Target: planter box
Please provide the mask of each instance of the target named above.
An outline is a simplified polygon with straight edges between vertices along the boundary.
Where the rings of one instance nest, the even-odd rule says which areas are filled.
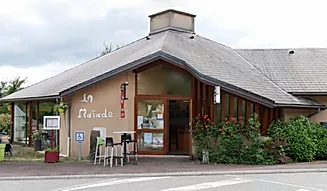
[[[42,141],[40,140],[34,140],[34,150],[37,151],[41,151],[42,149]]]
[[[55,163],[59,162],[59,152],[45,152],[45,156],[44,154],[45,159],[44,162],[47,163]]]

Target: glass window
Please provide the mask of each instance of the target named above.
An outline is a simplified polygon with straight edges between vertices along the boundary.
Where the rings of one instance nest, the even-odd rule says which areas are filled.
[[[140,129],[164,129],[164,105],[162,100],[140,100],[139,102],[138,100],[137,124],[137,128]]]
[[[176,71],[177,70],[172,68],[162,65],[145,70],[137,74],[137,80],[138,94],[147,95],[180,95],[187,96],[191,95],[191,88],[192,76],[186,72]]]
[[[153,133],[143,132],[139,132],[138,135],[138,150],[141,151],[163,151],[164,147],[164,133]]]
[[[26,132],[27,134],[26,127],[26,105],[23,103],[17,103],[19,104],[15,104],[14,109],[14,142],[21,143],[26,143],[27,139],[26,139],[27,137]]]

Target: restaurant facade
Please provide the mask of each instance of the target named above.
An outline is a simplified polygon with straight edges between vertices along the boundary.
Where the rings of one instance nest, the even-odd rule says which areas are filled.
[[[117,131],[135,131],[134,137],[137,141],[138,155],[185,155],[192,159],[194,151],[192,144],[192,119],[199,114],[208,115],[215,122],[222,122],[227,117],[237,117],[241,116],[248,118],[253,113],[258,114],[261,125],[260,131],[265,136],[270,123],[277,119],[283,119],[297,115],[304,114],[318,122],[324,121],[324,102],[315,101],[306,97],[296,97],[284,91],[276,84],[256,70],[238,54],[234,50],[196,35],[194,31],[194,21],[195,15],[173,10],[167,10],[150,16],[150,34],[143,38],[126,46],[51,78],[2,99],[11,103],[12,120],[11,133],[14,142],[32,145],[32,132],[37,129],[42,129],[44,115],[61,115],[61,130],[56,134],[61,154],[69,156],[78,156],[78,144],[74,139],[74,132],[80,131],[85,132],[85,139],[82,153],[83,157],[88,156],[90,145],[90,134],[93,129],[105,129],[105,136],[113,137],[115,142],[121,142],[121,136],[113,133]],[[64,113],[58,113],[54,108],[54,103],[63,102],[68,106]]]

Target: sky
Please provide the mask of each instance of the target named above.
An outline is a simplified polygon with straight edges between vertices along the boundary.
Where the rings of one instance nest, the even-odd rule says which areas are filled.
[[[100,55],[104,43],[121,46],[146,36],[149,32],[149,19],[148,15],[171,8],[197,15],[195,19],[195,32],[200,35],[233,48],[312,48],[327,47],[327,27],[326,23],[327,13],[327,1],[322,0],[226,0],[85,0],[0,0],[0,80],[10,80],[16,77],[27,78],[26,86],[36,83]]]

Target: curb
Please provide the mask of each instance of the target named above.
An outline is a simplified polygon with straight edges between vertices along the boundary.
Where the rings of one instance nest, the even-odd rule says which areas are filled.
[[[101,174],[79,175],[68,175],[46,176],[30,176],[8,177],[0,177],[0,181],[7,181],[28,180],[45,180],[66,179],[70,179],[101,178],[115,178],[119,177],[120,178],[143,177],[153,177],[176,176],[197,176],[220,175],[238,175],[261,174],[271,174],[294,173],[302,173],[327,172],[327,168],[323,168],[319,169],[289,169],[267,170],[255,170],[233,171],[213,171],[191,172],[181,172],[159,173],[155,173],[121,174]]]

